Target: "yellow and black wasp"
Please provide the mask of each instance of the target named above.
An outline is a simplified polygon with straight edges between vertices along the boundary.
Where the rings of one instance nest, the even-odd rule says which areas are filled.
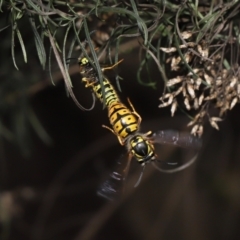
[[[115,180],[120,181],[125,179],[130,165],[130,160],[134,157],[144,168],[147,163],[152,162],[154,163],[156,159],[155,148],[153,143],[176,145],[182,147],[187,147],[199,149],[201,145],[201,141],[199,139],[188,134],[182,135],[175,131],[160,131],[152,135],[150,131],[144,134],[140,132],[141,116],[137,113],[129,99],[128,100],[131,109],[122,103],[118,96],[117,92],[107,78],[104,75],[102,86],[101,85],[96,71],[85,56],[78,59],[79,68],[82,76],[82,80],[87,88],[91,88],[97,98],[103,103],[104,102],[103,93],[105,97],[105,103],[108,110],[108,117],[112,128],[102,125],[116,135],[121,145],[126,146],[129,156],[127,165],[122,169],[122,173],[119,171],[115,171],[110,175],[110,179],[105,182],[101,187],[98,193],[100,195],[110,199],[111,193],[116,192],[111,184]],[[157,165],[153,165],[160,171],[167,172],[176,172],[185,168],[193,162],[195,159],[194,157],[192,160],[182,166],[169,171],[161,169]],[[120,60],[119,62],[110,67],[102,68],[102,72],[113,68],[121,62]],[[141,180],[142,173],[138,182]]]
[[[139,132],[140,128],[141,118],[139,114],[135,110],[133,106],[129,100],[128,100],[132,110],[126,107],[120,100],[116,91],[109,81],[105,76],[103,79],[103,90],[98,79],[97,73],[91,65],[86,57],[82,57],[78,61],[80,69],[80,73],[82,76],[82,80],[85,84],[86,87],[90,87],[100,101],[103,102],[103,93],[105,96],[106,106],[108,110],[108,115],[111,126],[112,124],[112,129],[104,125],[102,126],[108,129],[116,135],[121,145],[125,145],[130,153],[129,158],[135,157],[138,162],[144,166],[147,162],[153,160],[155,157],[154,147],[152,142],[148,136],[152,133],[150,132],[143,134]],[[104,68],[101,70],[111,69],[116,66],[119,62],[114,65],[110,67]]]

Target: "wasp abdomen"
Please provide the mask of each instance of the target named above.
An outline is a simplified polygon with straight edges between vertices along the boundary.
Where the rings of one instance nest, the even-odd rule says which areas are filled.
[[[104,78],[103,81],[104,90],[102,92],[102,88],[99,82],[95,83],[93,86],[93,90],[98,99],[102,102],[103,102],[103,92],[104,92],[106,103],[106,105],[107,107],[113,103],[117,101],[119,101],[118,95],[117,95],[115,90],[111,84],[109,83],[108,79]]]
[[[132,134],[137,131],[139,126],[138,124],[138,120],[132,112],[123,104],[119,102],[120,103],[115,103],[111,105],[110,104],[108,116],[111,124],[115,133],[119,136],[124,139],[128,137],[131,133]]]

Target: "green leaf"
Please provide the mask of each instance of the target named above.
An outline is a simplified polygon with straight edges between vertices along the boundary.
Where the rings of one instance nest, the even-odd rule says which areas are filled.
[[[15,55],[14,46],[15,48],[15,30],[14,26],[12,26],[12,30],[11,43],[11,51],[13,62],[14,65],[17,70],[19,70],[16,64]]]
[[[37,51],[40,62],[43,67],[43,69],[45,69],[46,59],[46,54],[44,46],[41,38],[37,30],[34,22],[33,19],[29,18],[30,22],[34,35],[34,38]]]
[[[26,64],[27,62],[27,55],[24,43],[20,32],[17,28],[16,31],[16,32],[20,43],[23,55],[24,61]]]
[[[65,71],[65,72],[68,77],[67,79],[69,80],[69,86],[73,87],[72,86],[72,83],[69,75],[67,63],[66,65],[66,55],[65,53],[67,38],[69,32],[72,27],[72,23],[71,25],[70,23],[66,31],[63,42],[63,47],[62,51],[63,57],[63,63]]]

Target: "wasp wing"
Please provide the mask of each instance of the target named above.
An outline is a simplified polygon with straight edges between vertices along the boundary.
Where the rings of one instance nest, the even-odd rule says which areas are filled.
[[[100,186],[98,192],[97,190],[97,195],[111,201],[117,198],[121,197],[122,194],[124,189],[124,183],[126,179],[128,172],[130,163],[130,159],[127,158],[127,154],[124,154],[119,158],[115,167],[114,171],[110,173],[108,177]]]
[[[201,150],[200,149],[202,145],[202,140],[199,138],[194,136],[189,133],[185,132],[181,132],[172,130],[163,130],[153,133],[153,134],[151,138],[152,139],[154,143],[174,145],[180,147],[184,148],[188,148],[197,150]]]
[[[199,138],[194,136],[189,133],[185,132],[181,132],[172,130],[164,130],[160,131],[154,132],[151,138],[154,143],[169,145],[187,149],[189,155],[191,152],[191,155],[190,160],[186,161],[180,166],[178,166],[172,169],[164,169],[158,165],[156,161],[152,163],[155,168],[161,172],[169,173],[173,173],[181,171],[185,169],[191,165],[195,162],[198,155],[198,153],[202,145],[202,140]],[[166,162],[167,164],[172,165],[170,162]],[[176,164],[175,162],[174,165]]]

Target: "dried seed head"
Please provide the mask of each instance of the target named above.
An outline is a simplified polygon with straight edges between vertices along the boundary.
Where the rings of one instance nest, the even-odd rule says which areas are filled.
[[[231,85],[227,85],[225,89],[225,92],[229,92],[233,89],[229,86]]]
[[[198,68],[194,68],[193,71],[195,74],[199,74],[201,71],[202,70]],[[190,72],[186,75],[188,76],[192,76],[193,74],[194,73]]]
[[[174,98],[175,97],[171,94],[168,100],[168,103],[169,105],[172,104]]]
[[[216,85],[219,86],[223,85],[222,84],[222,80],[221,79],[217,79],[216,81]]]
[[[196,122],[194,120],[192,121],[190,121],[187,125],[187,126],[191,126]]]
[[[209,49],[207,48],[204,49],[201,45],[198,45],[197,48],[198,52],[200,53],[203,58],[204,58],[208,57],[209,53]]]
[[[217,94],[215,91],[214,93],[208,96],[204,99],[205,101],[210,100],[217,98]]]
[[[196,43],[194,42],[188,42],[187,45],[192,48],[196,46]]]
[[[180,57],[175,58],[177,57],[173,57],[171,63],[171,70],[173,71],[177,71],[179,68],[178,64],[180,63],[181,59]]]
[[[180,50],[181,49],[184,49],[188,47],[188,44],[185,45],[184,43],[183,45],[179,45]]]
[[[201,53],[203,50],[202,51],[202,46],[198,44],[197,47],[198,52],[201,54]]]
[[[199,136],[200,137],[202,135],[203,131],[203,126],[198,124],[194,125],[191,131],[191,135],[192,134],[195,136]]]
[[[200,86],[202,82],[202,79],[201,78],[197,78],[195,81],[195,89],[199,89]]]
[[[211,71],[212,67],[213,66],[209,65],[205,67],[207,69],[205,70]]]
[[[227,110],[228,109],[224,107],[222,108],[221,109],[219,115],[219,116],[223,116],[223,115]]]
[[[211,86],[213,81],[213,78],[208,75],[209,74],[204,73],[204,78],[208,84],[209,85]]]
[[[192,37],[192,32],[189,31],[185,31],[181,33],[182,38],[185,39],[190,39],[188,38]]]
[[[179,76],[175,77],[177,78],[169,79],[166,85],[169,87],[181,82],[182,82],[183,78]]]
[[[157,107],[161,108],[166,107],[170,105],[168,102],[165,102],[161,104]]]
[[[173,93],[174,97],[178,95],[178,94],[182,92],[183,88],[182,86],[178,88],[178,90]]]
[[[191,135],[192,133],[195,137],[197,131],[199,127],[198,123],[197,125],[194,125],[191,131]]]
[[[196,97],[194,100],[194,108],[195,110],[199,108],[198,99]]]
[[[219,53],[213,56],[213,60],[215,60],[215,61],[219,59],[221,59],[221,54]]]
[[[192,84],[196,83],[195,82],[193,78],[187,78],[188,82]]]
[[[197,125],[197,128],[196,129],[192,129],[193,134],[192,132],[192,134],[195,136],[201,137],[201,136],[203,132],[203,126],[201,125]]]
[[[238,79],[236,78],[238,77],[233,76],[231,79],[230,87],[233,88],[236,84]]]
[[[237,93],[240,98],[240,84],[237,84]]]
[[[217,74],[216,73],[215,69],[212,68],[212,66],[207,67],[210,68],[207,70],[210,70],[211,75],[215,77],[216,77]]]
[[[206,58],[209,56],[209,49],[207,47],[204,51],[203,49],[202,55],[205,59]]]
[[[196,98],[195,97],[195,92],[192,85],[191,84],[187,84],[187,90],[192,99]]]
[[[163,52],[170,53],[175,52],[178,50],[174,47],[167,48],[161,47],[160,46],[160,50],[162,50]]]
[[[190,110],[191,108],[190,103],[189,105],[189,100],[190,99],[186,98],[184,100],[185,107],[186,105],[187,110]]]
[[[198,136],[201,137],[203,133],[203,126],[201,124],[198,129]]]
[[[224,120],[218,117],[212,117],[211,119],[216,122],[222,121]]]
[[[176,100],[172,103],[171,110],[171,116],[173,117],[177,107],[177,101]]]
[[[232,101],[230,105],[230,109],[231,109],[235,106],[238,101],[238,98],[236,96]]]
[[[183,96],[186,97],[186,87],[184,86],[182,90]]]
[[[187,52],[184,56],[186,62],[188,63],[192,60],[193,56],[194,55],[190,52]]]
[[[209,121],[212,127],[218,130],[219,130],[219,128],[216,122],[217,121],[215,121],[211,118],[210,117]]]
[[[164,99],[168,98],[173,94],[170,93],[166,93],[168,94],[165,94],[161,97],[158,99],[162,101]]]
[[[198,103],[200,107],[202,103],[204,98],[204,93],[202,93],[199,98]]]
[[[201,111],[199,115],[200,115],[200,118],[203,118],[206,114],[206,110],[202,110],[204,111]]]
[[[170,63],[171,62],[173,57],[170,57],[166,59],[166,63]]]
[[[222,72],[222,78],[225,79],[226,79],[228,74],[228,70],[227,69],[223,69]]]

